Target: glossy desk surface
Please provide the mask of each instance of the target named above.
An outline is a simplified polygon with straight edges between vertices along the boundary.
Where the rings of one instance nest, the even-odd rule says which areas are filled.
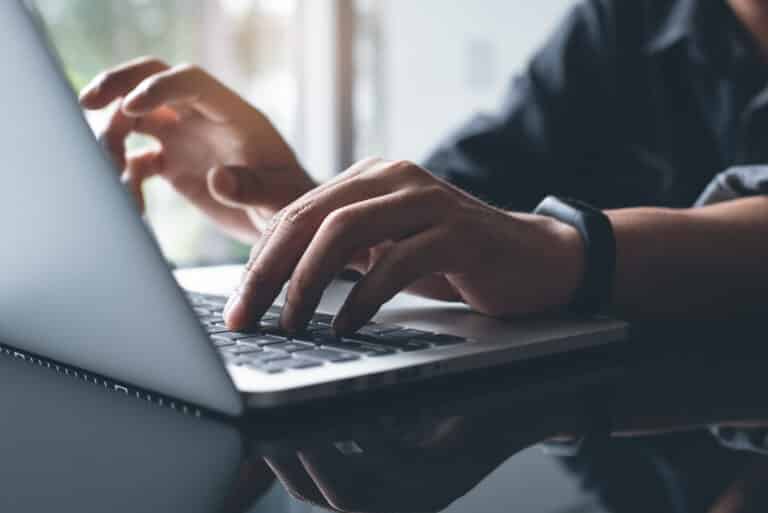
[[[622,457],[628,444],[666,442],[674,447],[691,445],[685,439],[709,436],[706,425],[735,420],[759,423],[768,417],[762,398],[768,380],[762,362],[768,353],[749,341],[752,331],[747,323],[739,323],[740,332],[730,324],[655,326],[638,330],[630,344],[538,361],[363,397],[250,416],[238,421],[182,412],[8,356],[0,356],[0,510],[6,512],[294,512],[332,510],[356,512],[596,512],[608,510],[592,492],[601,488],[600,477],[628,473],[635,460]],[[605,446],[599,472],[588,476],[574,464],[584,457],[557,457],[539,447],[541,441],[590,429],[595,432],[606,430],[608,417],[620,438],[594,437]],[[723,491],[763,457],[724,449],[729,466],[720,466]],[[633,502],[665,488],[661,483],[621,491]],[[207,291],[205,275],[186,273],[181,282]],[[720,447],[713,441],[700,456],[718,458]]]

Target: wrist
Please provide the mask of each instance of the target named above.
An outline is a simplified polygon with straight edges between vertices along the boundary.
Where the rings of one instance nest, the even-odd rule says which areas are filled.
[[[579,315],[596,315],[603,311],[612,300],[613,285],[616,262],[616,243],[611,220],[600,210],[581,201],[553,196],[548,196],[535,208],[534,213],[555,219],[575,229],[578,233],[582,246],[581,274],[568,304],[568,310]],[[571,244],[565,248],[575,249],[575,244]]]
[[[576,291],[580,286],[583,280],[585,263],[585,250],[583,238],[577,229],[572,226],[553,218],[539,216],[538,220],[547,234],[549,240],[548,251],[552,265],[551,273],[552,281],[555,286],[552,292],[552,308],[563,308],[569,305]]]

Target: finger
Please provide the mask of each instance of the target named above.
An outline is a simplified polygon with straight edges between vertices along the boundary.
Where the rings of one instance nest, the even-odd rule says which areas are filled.
[[[384,491],[390,488],[378,480],[387,471],[382,471],[382,467],[372,466],[365,454],[344,456],[334,448],[329,448],[305,450],[298,453],[299,460],[330,508],[336,511],[350,512],[355,511],[388,511],[381,507],[381,497],[387,495]]]
[[[419,279],[415,282],[409,285],[405,290],[409,293],[437,300],[454,302],[463,300],[453,285],[442,273],[433,273]],[[391,241],[378,245],[373,248],[360,251],[347,266],[361,274],[365,274],[381,257],[387,251],[392,247],[394,243]]]
[[[229,328],[235,330],[246,328],[269,308],[289,277],[301,254],[326,215],[333,209],[374,196],[378,193],[366,184],[356,183],[354,179],[368,169],[380,165],[381,161],[371,159],[357,164],[345,172],[346,179],[338,178],[307,193],[290,205],[276,214],[265,228],[259,242],[253,249],[240,285],[228,302],[224,314]],[[280,248],[278,252],[266,250],[273,244]]]
[[[123,182],[127,185],[136,199],[140,212],[145,212],[145,203],[142,190],[142,186],[145,180],[161,172],[163,164],[163,156],[161,150],[151,150],[128,158],[125,171],[122,177]]]
[[[373,317],[380,307],[409,285],[428,274],[439,271],[450,266],[453,252],[458,250],[452,242],[452,235],[448,229],[441,227],[422,232],[393,246],[353,287],[334,320],[334,330],[339,333],[350,333],[357,330]]]
[[[117,107],[111,114],[106,124],[102,129],[98,136],[98,140],[110,156],[118,169],[122,172],[126,167],[125,140],[132,131],[135,124],[134,120],[128,119]]]
[[[300,500],[314,504],[323,508],[331,509],[329,505],[312,479],[304,468],[302,464],[294,454],[277,456],[275,455],[264,457],[265,462],[290,494]]]
[[[126,166],[125,145],[126,140],[131,133],[140,133],[153,136],[161,140],[176,121],[174,113],[168,110],[160,109],[140,118],[129,118],[118,108],[112,113],[107,122],[100,132],[98,139],[108,152],[118,169],[124,170]]]
[[[199,67],[190,65],[181,65],[153,75],[142,82],[125,98],[122,108],[128,116],[141,116],[162,106],[170,106],[176,108],[180,106],[190,106],[212,121],[223,122],[230,120],[247,111],[251,107],[234,92]]]
[[[275,299],[297,265],[302,254],[326,216],[331,212],[345,206],[399,190],[423,185],[423,179],[433,180],[424,172],[411,173],[415,167],[407,163],[395,163],[374,159],[368,159],[353,166],[345,172],[343,177],[312,190],[276,216],[277,221],[260,243],[258,251],[252,253],[252,261],[236,294],[230,301],[225,314],[230,329],[243,329],[262,315]]]
[[[462,301],[461,297],[452,284],[446,279],[444,275],[437,273],[432,274],[422,277],[407,286],[404,290],[412,294],[442,301],[453,302]]]
[[[388,241],[407,238],[434,225],[445,216],[439,207],[443,198],[442,193],[439,189],[426,188],[413,191],[397,192],[348,206],[333,212],[325,219],[301,257],[291,277],[281,321],[284,327],[292,332],[302,329],[314,312],[325,290],[334,277],[338,275],[360,250]],[[282,247],[272,246],[269,251],[281,252]]]
[[[146,78],[169,68],[167,64],[158,59],[145,57],[133,60],[111,70],[106,71],[95,78],[85,87],[81,93],[80,99],[82,106],[88,109],[100,109],[108,105],[116,99],[125,96]]]

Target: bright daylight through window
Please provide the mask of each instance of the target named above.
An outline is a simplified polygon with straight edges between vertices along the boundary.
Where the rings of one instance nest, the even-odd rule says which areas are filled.
[[[101,70],[141,55],[155,55],[173,63],[187,62],[200,64],[264,111],[292,144],[297,144],[298,69],[296,56],[298,2],[293,0],[38,0],[38,5],[74,87],[78,90]],[[208,221],[160,180],[151,180],[146,187],[149,219],[167,257],[179,265],[201,264],[241,260],[247,253],[247,248],[218,233]],[[153,142],[136,137],[131,143],[134,148]],[[103,120],[91,118],[92,124],[97,125]]]

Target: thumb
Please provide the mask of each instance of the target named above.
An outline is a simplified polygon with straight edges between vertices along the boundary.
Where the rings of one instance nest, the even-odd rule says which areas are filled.
[[[238,208],[257,207],[264,201],[265,185],[253,170],[240,166],[219,166],[210,170],[207,176],[208,186],[211,195],[218,201],[228,206]]]

